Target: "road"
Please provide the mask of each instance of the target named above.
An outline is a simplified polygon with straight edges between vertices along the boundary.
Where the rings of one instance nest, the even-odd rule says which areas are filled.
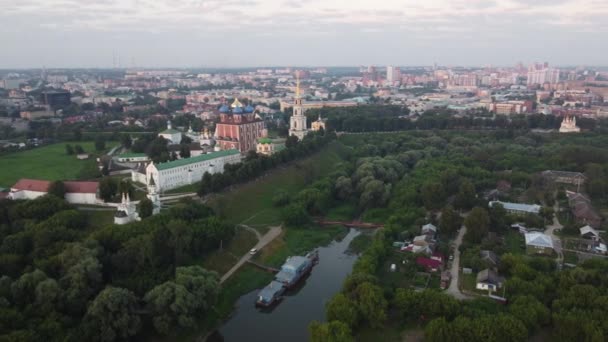
[[[559,208],[557,202],[554,206],[554,210],[553,223],[546,228],[545,233],[546,235],[550,236],[552,240],[554,245],[554,249],[557,255],[557,261],[558,267],[561,267],[563,260],[563,252],[561,244],[561,239],[553,233],[557,229],[562,229],[563,227],[558,220],[557,215]]]
[[[275,227],[272,227],[265,235],[261,237],[258,242],[253,248],[259,250],[261,249],[281,234],[282,230],[283,229],[279,226]],[[252,255],[246,253],[232,268],[221,277],[220,283],[224,283],[228,279],[244,264],[251,259]]]
[[[466,227],[462,226],[454,242],[454,256],[451,269],[450,270],[452,278],[450,285],[446,291],[450,295],[457,299],[463,300],[470,299],[470,297],[461,292],[458,286],[459,282],[460,253],[459,248],[462,243],[463,237],[466,232]]]

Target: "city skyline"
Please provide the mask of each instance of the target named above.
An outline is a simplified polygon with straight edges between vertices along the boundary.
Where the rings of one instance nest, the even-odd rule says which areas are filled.
[[[173,2],[167,0],[91,1],[57,0],[28,0],[19,2],[0,0],[3,10],[0,14],[0,42],[4,48],[0,59],[0,69],[44,67],[51,68],[80,67],[202,67],[221,68],[300,65],[306,66],[407,65],[513,65],[519,62],[550,61],[552,65],[605,65],[606,48],[599,44],[608,31],[608,23],[602,20],[608,13],[608,3],[595,0],[528,1],[510,0],[482,1],[459,1],[433,0],[422,3],[396,0],[380,2],[364,1],[353,3],[343,0],[298,2],[289,0],[240,1],[192,0]]]

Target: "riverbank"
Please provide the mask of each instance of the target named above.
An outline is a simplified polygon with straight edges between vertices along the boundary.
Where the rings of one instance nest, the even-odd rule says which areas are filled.
[[[309,340],[308,326],[312,320],[324,320],[325,314],[325,304],[333,295],[339,291],[346,276],[350,273],[358,255],[349,252],[350,243],[362,233],[354,229],[335,227],[327,232],[325,228],[315,228],[311,230],[299,229],[288,232],[274,255],[281,254],[282,249],[287,249],[291,252],[298,248],[294,244],[294,240],[305,241],[311,245],[321,241],[316,239],[327,238],[332,239],[315,249],[319,252],[320,261],[307,278],[300,282],[296,288],[286,292],[283,300],[271,309],[255,309],[254,304],[258,289],[254,289],[239,298],[237,302],[237,309],[209,341],[242,341],[246,340],[265,341],[276,340],[279,335],[282,340],[288,340],[293,342]]]

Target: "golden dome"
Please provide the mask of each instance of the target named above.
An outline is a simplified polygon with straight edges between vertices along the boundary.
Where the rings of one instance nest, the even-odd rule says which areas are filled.
[[[235,99],[233,103],[231,105],[232,108],[241,107],[243,106],[238,99],[238,98],[235,97]]]

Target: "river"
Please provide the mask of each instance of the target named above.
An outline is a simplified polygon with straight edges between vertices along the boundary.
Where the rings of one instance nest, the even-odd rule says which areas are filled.
[[[348,233],[342,240],[333,242],[327,246],[318,248],[320,261],[308,278],[303,281],[297,288],[286,292],[284,299],[271,310],[256,309],[254,305],[258,291],[254,291],[243,296],[238,300],[235,313],[208,341],[215,341],[239,342],[276,341],[303,342],[309,340],[308,325],[314,320],[325,321],[325,305],[341,288],[344,280],[351,271],[354,263],[359,256],[346,252],[350,243],[360,232],[351,228]]]

